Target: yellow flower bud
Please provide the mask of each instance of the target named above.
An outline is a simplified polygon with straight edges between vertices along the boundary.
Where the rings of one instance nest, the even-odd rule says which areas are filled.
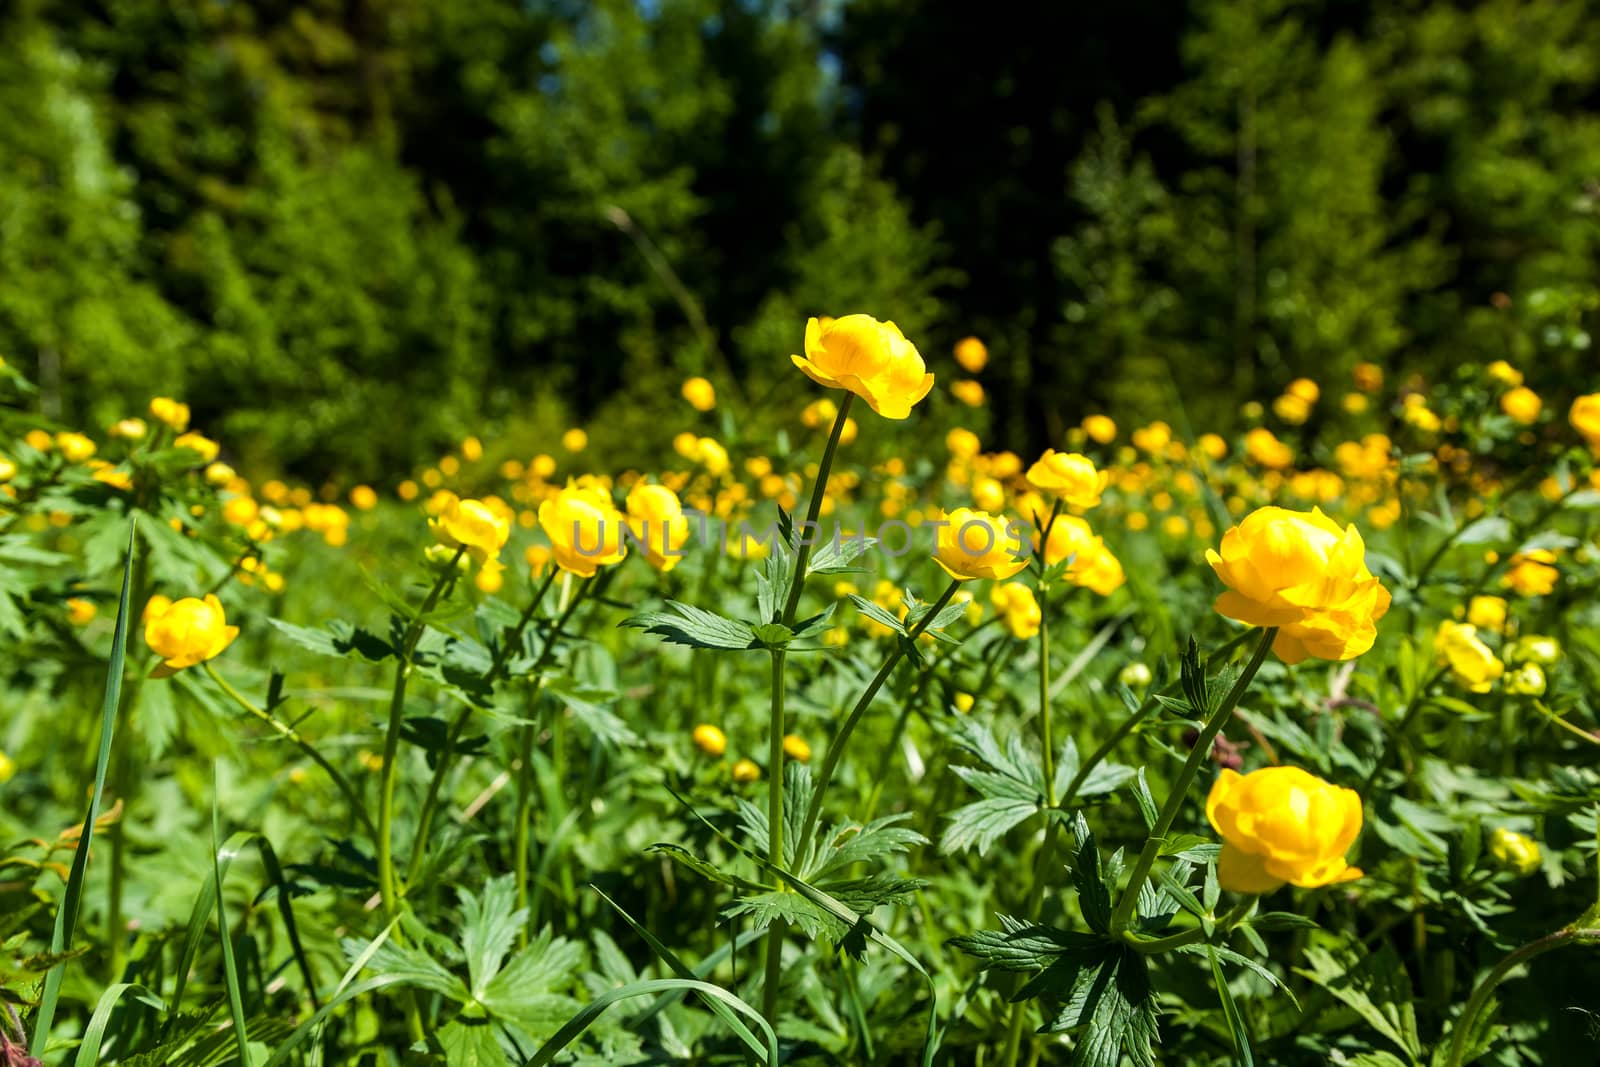
[[[378,502],[378,495],[372,487],[365,485],[358,485],[349,492],[349,500],[352,506],[361,511],[369,511],[374,509]]]
[[[1296,767],[1274,766],[1241,775],[1230,769],[1222,770],[1208,795],[1206,811],[1209,822],[1224,841],[1216,872],[1223,889],[1256,895],[1271,892],[1287,882],[1302,888],[1315,888],[1359,878],[1363,872],[1347,865],[1344,856],[1360,832],[1363,816],[1361,799],[1354,790],[1337,787]]]
[[[16,765],[13,759],[4,752],[0,750],[0,784],[4,784],[10,780],[14,776],[16,769]]]
[[[56,435],[55,444],[65,459],[71,463],[83,463],[93,457],[97,449],[94,441],[82,434],[70,432],[63,432]]]
[[[187,429],[190,418],[190,410],[188,405],[167,397],[156,397],[151,400],[149,407],[151,415],[174,431],[181,432]]]
[[[801,763],[809,763],[812,754],[810,746],[805,740],[797,735],[789,734],[782,739],[782,747],[784,752],[788,757]]]
[[[975,698],[973,694],[965,692],[956,692],[952,698],[952,702],[957,711],[962,714],[969,714],[975,703]]]
[[[118,421],[110,427],[108,433],[110,437],[128,440],[138,440],[143,438],[148,431],[148,427],[144,420],[137,418],[127,418]]]
[[[1435,659],[1440,665],[1449,667],[1453,680],[1475,694],[1490,692],[1494,682],[1504,673],[1504,665],[1491,649],[1478,638],[1475,626],[1447,620],[1442,622],[1434,638]]]
[[[1481,630],[1498,633],[1504,630],[1507,616],[1507,603],[1503,598],[1492,596],[1476,596],[1470,601],[1467,612],[1467,622]]]
[[[1524,696],[1542,696],[1547,688],[1547,680],[1543,669],[1538,663],[1528,662],[1514,669],[1510,674],[1506,675],[1504,685],[1507,693]]]
[[[715,725],[701,723],[693,728],[692,735],[692,741],[702,752],[714,757],[719,757],[725,752],[727,743],[725,733]]]
[[[1354,525],[1342,529],[1317,508],[1307,513],[1266,506],[1252,513],[1223,536],[1220,552],[1207,549],[1206,560],[1229,589],[1217,598],[1215,611],[1250,625],[1279,627],[1273,650],[1287,663],[1298,663],[1309,656],[1332,660],[1349,660],[1369,650],[1376,638],[1376,623],[1389,610],[1390,594],[1366,567],[1364,542]]]
[[[1101,445],[1109,444],[1115,439],[1117,432],[1117,426],[1111,418],[1102,414],[1092,414],[1083,419],[1081,426],[1087,436],[1092,440]]]
[[[164,661],[152,675],[159,678],[214,658],[227,648],[238,635],[240,628],[228,625],[222,604],[215,594],[208,594],[204,599],[184,598],[174,602],[163,596],[152,597],[145,611],[144,632],[146,644]]]
[[[220,451],[220,445],[216,442],[197,432],[190,432],[179,435],[174,442],[174,447],[189,450],[199,455],[201,462],[208,464],[216,459]]]
[[[1501,409],[1516,422],[1522,425],[1529,425],[1536,421],[1542,409],[1542,401],[1538,395],[1530,389],[1520,386],[1506,392],[1500,400]]]
[[[98,610],[95,602],[82,598],[71,598],[66,601],[66,608],[69,621],[76,626],[85,626],[96,617]]]
[[[954,354],[959,365],[969,373],[978,374],[984,369],[988,361],[988,350],[982,341],[974,336],[965,337],[955,345]]]
[[[892,419],[908,418],[911,408],[923,399],[932,388],[934,375],[927,372],[922,356],[893,322],[880,322],[869,315],[855,314],[828,321],[810,318],[805,331],[805,356],[792,355],[792,362],[815,382],[827,388],[845,389],[863,398],[879,416]]]
[[[588,436],[585,431],[580,428],[573,428],[566,431],[561,438],[562,445],[565,450],[572,453],[582,452],[588,445]]]
[[[1546,549],[1537,549],[1513,555],[1502,581],[1504,586],[1525,597],[1545,596],[1552,592],[1560,573],[1554,565],[1556,558],[1554,551]]]
[[[960,402],[971,407],[977,407],[982,406],[985,400],[985,391],[980,382],[969,380],[959,380],[951,384],[950,389],[951,395]]]
[[[1541,867],[1541,851],[1536,841],[1521,833],[1503,827],[1492,830],[1489,845],[1490,856],[1502,867],[1522,875],[1534,873]]]
[[[702,412],[712,411],[716,404],[716,398],[714,386],[705,377],[691,377],[683,383],[681,391],[684,398],[696,410]]]
[[[746,758],[738,760],[734,765],[731,772],[733,780],[737,783],[746,784],[756,782],[761,776],[761,771],[758,765]]]
[[[1600,457],[1600,392],[1576,397],[1569,411],[1569,423],[1584,439],[1590,450]]]

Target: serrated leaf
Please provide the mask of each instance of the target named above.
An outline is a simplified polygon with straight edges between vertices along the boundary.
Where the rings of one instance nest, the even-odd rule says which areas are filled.
[[[749,624],[680,602],[668,600],[664,611],[644,612],[624,620],[619,625],[648,632],[675,644],[698,648],[730,650],[744,650],[760,647],[753,629]]]
[[[1020,800],[1001,797],[992,797],[960,807],[946,816],[950,821],[941,836],[940,845],[941,851],[949,853],[975,848],[982,856],[994,842],[1014,827],[1029,818],[1040,809],[1035,799]]]

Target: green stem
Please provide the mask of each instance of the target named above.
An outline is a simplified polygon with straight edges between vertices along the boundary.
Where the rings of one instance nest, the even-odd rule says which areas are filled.
[[[431,836],[431,829],[444,782],[454,765],[456,750],[473,709],[469,705],[460,710],[448,730],[443,750],[439,754],[421,809],[408,867],[411,871],[419,866]],[[552,566],[545,580],[539,587],[515,627],[506,635],[489,671],[484,676],[485,682],[491,685],[497,680],[510,656],[510,649],[521,647],[522,636],[554,580],[557,570]]]
[[[273,729],[278,735],[294,744],[308,758],[327,774],[351,806],[353,816],[360,821],[364,829],[376,839],[379,834],[359,794],[349,780],[294,728],[246,698],[217,672],[211,662],[203,663],[204,672],[240,707]]]
[[[1466,1043],[1474,1029],[1477,1019],[1495,989],[1513,969],[1547,952],[1570,943],[1575,944],[1600,942],[1600,929],[1569,926],[1518,948],[1502,959],[1474,989],[1459,1019],[1453,1028],[1450,1054],[1445,1067],[1461,1067],[1466,1050]]]
[[[535,677],[527,708],[531,721],[519,728],[517,798],[513,845],[513,867],[517,888],[519,910],[528,906],[529,818],[534,784],[532,758],[534,743],[539,727],[536,714],[542,683],[540,672],[549,661],[561,633],[579,606],[595,587],[593,579],[580,585],[561,610],[530,672]],[[522,944],[526,944],[527,931],[525,927],[520,936]]]
[[[909,632],[908,636],[897,643],[894,649],[858,699],[836,736],[829,744],[819,768],[813,793],[805,814],[795,852],[798,861],[803,862],[813,838],[828,785],[855,729],[865,712],[904,654],[948,603],[961,584],[960,580],[952,580],[936,601],[926,611]]]
[[[136,636],[140,628],[136,624],[150,597],[148,550],[135,550],[132,598],[128,606],[131,616],[124,646],[124,669],[123,696],[116,713],[115,735],[125,739],[114,750],[110,770],[112,794],[122,803],[122,815],[107,828],[110,857],[107,922],[109,980],[120,979],[123,966],[125,923],[123,912],[127,859],[125,828],[132,814],[132,794],[137,788],[137,777],[131,773],[133,747],[136,743],[126,729],[136,709],[145,676],[135,651]]]
[[[807,575],[807,569],[832,466],[854,396],[847,391],[840,403],[819,465],[804,524],[798,532],[795,561],[788,592],[779,622],[789,627],[794,621]],[[783,785],[782,744],[785,728],[784,687],[785,652],[776,649],[772,655],[772,689],[769,725],[768,806],[769,862],[782,868]],[[782,944],[787,925],[775,920],[768,931],[762,1013],[771,1025],[776,1026]]]
[[[1202,765],[1209,760],[1213,742],[1231,716],[1266,657],[1278,632],[1276,626],[1261,629],[1255,649],[1245,668],[1204,726],[1178,776],[1134,866],[1132,874],[1112,914],[1111,930],[1118,935],[1129,926],[1135,911],[1140,891],[1148,877],[1167,835],[1179,811],[1187,801],[1187,794]]]
[[[401,640],[386,730],[381,773],[379,809],[377,832],[379,889],[386,919],[392,922],[400,913],[399,887],[394,865],[393,840],[393,819],[400,735],[403,724],[405,695],[415,649],[426,627],[425,617],[435,606],[446,587],[457,575],[456,567],[466,549],[458,548],[435,582],[416,616],[410,622]]]

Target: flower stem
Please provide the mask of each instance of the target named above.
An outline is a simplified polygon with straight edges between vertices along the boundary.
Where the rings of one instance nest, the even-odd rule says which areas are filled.
[[[829,744],[819,767],[814,789],[803,820],[799,839],[796,843],[795,855],[802,863],[811,843],[821,811],[825,793],[837,766],[859,721],[910,645],[914,643],[932,621],[947,605],[961,584],[960,580],[953,580],[894,649],[860,696],[835,737]]]
[[[1188,792],[1202,764],[1209,759],[1213,741],[1228,721],[1269,652],[1278,632],[1276,626],[1261,629],[1253,653],[1245,668],[1204,726],[1178,776],[1134,866],[1132,874],[1112,914],[1111,927],[1113,934],[1119,934],[1129,926],[1135,911],[1140,891],[1148,877],[1173,822],[1186,801]]]
[[[444,782],[455,763],[456,750],[473,708],[469,705],[462,708],[450,725],[443,750],[439,754],[424,800],[419,817],[408,869],[414,869],[420,864],[430,838],[435,813]],[[510,657],[510,650],[521,646],[522,636],[554,580],[557,570],[552,567],[544,582],[539,586],[516,626],[506,635],[489,671],[484,676],[485,682],[491,685],[498,679]]]
[[[405,695],[415,649],[426,627],[425,617],[434,607],[447,586],[456,576],[456,567],[465,549],[460,547],[441,572],[418,612],[405,631],[400,645],[385,737],[381,775],[377,836],[379,888],[386,919],[391,921],[398,916],[400,907],[398,880],[395,873],[393,849],[393,819],[399,745],[404,718]]]
[[[830,473],[854,395],[848,391],[840,403],[820,462],[805,521],[798,534],[793,573],[779,623],[789,627],[794,621],[805,582],[818,519],[826,492]],[[785,731],[785,653],[780,648],[772,653],[771,711],[769,720],[768,809],[769,862],[782,869],[783,785],[782,741]],[[787,924],[776,920],[770,925],[766,945],[765,980],[763,990],[763,1016],[776,1027],[782,944]]]
[[[376,839],[377,830],[360,796],[348,779],[335,767],[305,738],[293,727],[279,719],[244,696],[218,673],[211,662],[203,663],[203,669],[218,686],[240,707],[267,725],[282,738],[291,742],[308,758],[327,774],[351,806],[353,816],[360,821],[364,829]]]
[[[1514,968],[1563,945],[1600,942],[1600,929],[1572,925],[1522,946],[1505,956],[1474,989],[1460,1017],[1453,1028],[1450,1053],[1444,1067],[1458,1067],[1465,1062],[1466,1045],[1474,1029],[1478,1016],[1482,1012],[1494,990]]]

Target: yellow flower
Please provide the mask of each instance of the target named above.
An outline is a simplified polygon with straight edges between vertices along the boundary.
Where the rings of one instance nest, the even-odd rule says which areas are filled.
[[[789,734],[782,739],[782,747],[784,752],[788,757],[801,763],[809,763],[812,754],[810,746],[805,740],[797,735]]]
[[[218,443],[197,432],[190,432],[180,435],[174,442],[174,447],[189,450],[198,454],[201,458],[201,463],[210,463],[216,459],[220,451],[220,447]]]
[[[93,457],[96,451],[96,446],[93,440],[82,434],[71,432],[57,433],[55,440],[56,446],[67,461],[73,463],[82,463]]]
[[[479,591],[487,595],[492,595],[498,592],[503,586],[504,579],[503,572],[503,565],[495,559],[486,560],[475,578],[475,584]]]
[[[1109,481],[1109,472],[1097,471],[1092,460],[1079,453],[1058,453],[1053,449],[1047,449],[1038,461],[1029,468],[1026,475],[1028,482],[1040,490],[1058,495],[1065,504],[1078,509],[1093,508],[1100,503],[1102,493]]]
[[[981,449],[981,442],[977,435],[968,429],[957,427],[949,431],[946,436],[946,447],[953,457],[963,460],[969,460],[978,454]]]
[[[1210,459],[1220,461],[1228,455],[1228,446],[1226,440],[1216,433],[1207,433],[1202,435],[1195,441],[1199,450]]]
[[[960,402],[971,407],[980,407],[985,401],[985,392],[981,383],[969,379],[955,381],[950,387],[951,395]]]
[[[625,522],[606,491],[598,487],[586,487],[570,484],[540,505],[538,516],[540,526],[550,540],[555,561],[561,569],[586,578],[594,575],[599,566],[618,563],[626,556],[626,544],[623,532]]]
[[[1028,640],[1038,634],[1042,621],[1042,612],[1032,588],[1021,582],[1007,582],[993,586],[991,590],[991,600],[1000,613],[1003,625],[1012,636],[1020,640]]]
[[[481,440],[475,436],[468,436],[461,442],[460,449],[462,456],[469,462],[476,462],[483,457],[483,446]]]
[[[1503,867],[1522,875],[1529,875],[1541,867],[1541,854],[1538,844],[1531,837],[1503,827],[1493,829],[1490,836],[1489,849],[1491,856]]]
[[[1046,566],[1053,566],[1065,560],[1072,560],[1063,576],[1077,586],[1088,588],[1102,596],[1108,596],[1126,582],[1121,564],[1084,520],[1075,516],[1058,516],[1043,547]]]
[[[372,487],[365,485],[358,485],[349,492],[349,499],[352,506],[361,511],[373,510],[378,505],[378,495]]]
[[[952,702],[957,711],[962,714],[966,714],[970,712],[975,702],[975,698],[973,694],[965,692],[956,692],[952,698]]]
[[[1384,382],[1384,373],[1381,367],[1367,362],[1357,363],[1353,369],[1352,376],[1356,388],[1367,393],[1379,391],[1382,387]]]
[[[969,336],[956,343],[954,350],[955,358],[959,365],[969,373],[978,374],[985,368],[988,360],[988,350],[982,341],[974,336]]]
[[[1247,433],[1245,439],[1245,450],[1249,457],[1258,464],[1273,470],[1287,468],[1293,462],[1293,451],[1269,430],[1264,427],[1256,427]]]
[[[1536,549],[1513,555],[1502,581],[1504,585],[1522,596],[1531,597],[1548,595],[1552,591],[1559,576],[1559,570],[1553,565],[1556,558],[1554,551],[1546,549]]]
[[[83,598],[71,598],[66,601],[66,608],[69,621],[76,626],[85,626],[96,617],[98,609],[94,602]]]
[[[41,429],[34,429],[27,432],[24,437],[24,441],[35,450],[43,453],[51,451],[54,447],[54,440],[48,432]]]
[[[824,323],[815,317],[808,321],[805,334],[805,356],[790,357],[796,366],[823,387],[845,389],[865,399],[875,412],[888,419],[908,418],[911,408],[925,397],[933,385],[934,375],[927,372],[922,356],[893,322],[880,322],[868,315],[852,314]]]
[[[1489,378],[1505,387],[1514,388],[1521,386],[1524,380],[1522,373],[1503,360],[1495,360],[1486,367]]]
[[[1525,387],[1519,386],[1508,391],[1500,398],[1500,405],[1503,411],[1520,425],[1529,425],[1536,421],[1542,409],[1542,401],[1534,391]]]
[[[1350,414],[1361,414],[1367,411],[1369,407],[1369,401],[1365,395],[1358,393],[1350,393],[1343,396],[1341,403],[1344,410]]]
[[[1600,392],[1577,397],[1569,410],[1569,421],[1572,426],[1585,440],[1591,450],[1600,456]]]
[[[1361,870],[1347,865],[1344,856],[1360,832],[1363,816],[1361,799],[1355,791],[1333,785],[1297,767],[1273,766],[1244,775],[1224,768],[1209,793],[1206,808],[1208,820],[1224,841],[1216,872],[1223,888],[1240,893],[1265,894],[1289,883],[1302,888],[1314,888],[1361,878]]]
[[[1513,695],[1530,696],[1540,696],[1546,691],[1547,680],[1541,665],[1529,661],[1518,667],[1505,677],[1504,687],[1506,692]]]
[[[215,487],[225,487],[232,483],[238,475],[230,465],[220,462],[213,462],[208,465],[203,473],[206,483]]]
[[[694,457],[713,475],[721,475],[729,469],[730,461],[726,449],[717,441],[709,437],[703,437],[696,440]]]
[[[572,453],[582,452],[588,445],[588,436],[585,431],[580,428],[573,428],[566,431],[562,436],[561,441],[563,448]]]
[[[1491,649],[1478,638],[1476,626],[1447,620],[1441,623],[1434,639],[1435,662],[1449,667],[1453,680],[1471,692],[1485,693],[1491,690],[1495,681],[1504,673],[1504,665]]]
[[[6,783],[14,776],[16,769],[16,765],[13,759],[0,750],[0,784]]]
[[[164,596],[152,596],[144,612],[145,642],[164,661],[151,676],[163,677],[214,658],[227,648],[238,635],[239,627],[227,625],[223,606],[215,594],[207,594],[204,599],[184,598],[175,602]]]
[[[529,565],[531,575],[536,578],[542,577],[553,559],[553,553],[549,547],[541,544],[534,544],[527,547],[524,553],[525,562]]]
[[[1286,387],[1284,395],[1296,397],[1309,406],[1317,403],[1320,397],[1320,388],[1315,381],[1308,378],[1297,378]]]
[[[682,395],[692,407],[701,412],[711,411],[715,407],[716,399],[714,385],[704,377],[691,377],[684,382],[681,388]]]
[[[15,476],[17,469],[15,463],[7,457],[0,456],[0,483],[10,482]]]
[[[756,782],[761,776],[761,771],[758,765],[746,757],[737,761],[734,765],[731,772],[733,780],[737,783],[746,784]]]
[[[1092,440],[1101,445],[1108,444],[1115,439],[1117,432],[1117,426],[1111,418],[1102,414],[1092,414],[1083,419],[1081,426],[1087,436]]]
[[[1493,632],[1501,632],[1504,628],[1507,616],[1507,603],[1503,598],[1492,596],[1474,596],[1470,601],[1467,612],[1467,622],[1478,628]]]
[[[671,571],[682,558],[681,548],[689,537],[690,527],[678,497],[672,490],[661,485],[640,483],[631,490],[626,499],[626,507],[630,519],[629,530],[636,543],[640,545],[650,565],[664,573]]]
[[[1332,660],[1350,660],[1370,649],[1376,638],[1376,623],[1387,612],[1391,597],[1364,562],[1364,540],[1353,525],[1342,529],[1317,508],[1307,513],[1266,506],[1253,512],[1223,536],[1220,553],[1207,549],[1206,560],[1229,589],[1219,596],[1214,608],[1221,614],[1251,625],[1280,627],[1273,649],[1286,663],[1298,663],[1309,656]]]
[[[702,723],[694,727],[691,736],[694,745],[706,754],[715,757],[721,756],[725,751],[727,743],[726,737],[723,731],[715,725]]]
[[[113,438],[120,438],[128,440],[138,440],[143,438],[147,432],[148,428],[144,420],[137,418],[128,418],[117,421],[109,428],[108,435]]]
[[[1011,578],[1027,565],[1027,547],[1021,540],[1024,525],[985,511],[959,508],[945,516],[938,528],[935,561],[956,580]]]
[[[481,500],[471,499],[460,500],[451,496],[434,519],[430,519],[430,527],[437,542],[449,549],[466,549],[468,554],[481,563],[497,558],[500,550],[507,542],[510,532],[510,514]]]
[[[95,480],[119,490],[126,491],[132,488],[133,482],[130,472],[119,469],[113,465],[99,460],[91,461],[92,476]]]
[[[175,431],[181,432],[187,429],[190,418],[190,410],[188,405],[167,397],[156,397],[151,400],[149,410],[152,416]]]

